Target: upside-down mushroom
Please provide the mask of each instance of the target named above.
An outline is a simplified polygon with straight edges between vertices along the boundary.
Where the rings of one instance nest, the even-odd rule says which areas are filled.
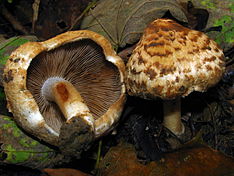
[[[4,88],[8,104],[9,111],[13,113],[15,121],[24,129],[28,132],[50,144],[59,147],[62,152],[70,154],[79,153],[87,148],[92,141],[97,138],[104,135],[113,129],[115,125],[118,121],[122,111],[126,97],[125,94],[125,87],[123,83],[125,68],[123,61],[117,56],[110,43],[102,36],[94,32],[82,30],[84,31],[70,31],[43,42],[30,42],[21,46],[15,51],[11,55],[4,69]]]
[[[184,127],[181,121],[180,98],[188,95],[194,91],[204,92],[210,87],[215,85],[219,81],[223,74],[225,69],[224,62],[224,56],[222,51],[216,43],[205,35],[204,33],[186,28],[170,19],[157,19],[150,24],[145,30],[142,37],[130,57],[126,67],[126,84],[127,90],[130,95],[137,96],[147,99],[153,99],[160,98],[164,100],[164,126],[178,136],[184,133]]]

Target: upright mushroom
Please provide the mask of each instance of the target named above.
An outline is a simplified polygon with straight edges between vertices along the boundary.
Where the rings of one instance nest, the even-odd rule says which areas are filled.
[[[50,144],[60,147],[61,150],[70,154],[79,153],[83,150],[95,139],[107,133],[112,130],[118,121],[122,111],[125,100],[125,87],[123,83],[123,75],[125,71],[125,67],[121,58],[117,56],[110,43],[102,36],[96,33],[89,31],[83,30],[81,31],[70,31],[43,42],[30,42],[23,45],[12,53],[5,67],[4,74],[4,87],[8,104],[9,111],[13,113],[15,120],[23,129]]]
[[[225,69],[224,64],[224,56],[222,51],[214,41],[207,37],[204,33],[186,28],[169,19],[157,19],[150,24],[145,30],[142,37],[130,57],[126,67],[126,84],[127,90],[130,95],[138,96],[147,99],[153,99],[160,98],[164,100],[164,126],[177,135],[181,135],[184,131],[184,127],[181,121],[180,102],[180,97],[184,97],[195,91],[204,92],[210,87],[215,85],[219,81],[223,74]]]

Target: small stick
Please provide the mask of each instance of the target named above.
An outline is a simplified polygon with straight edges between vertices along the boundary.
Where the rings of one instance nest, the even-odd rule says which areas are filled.
[[[96,5],[96,0],[95,0],[90,3],[88,5],[84,10],[74,21],[68,29],[68,31],[73,30],[84,15],[92,8]]]
[[[32,6],[33,11],[32,24],[32,29],[31,29],[34,34],[35,27],[35,24],[38,18],[39,9],[40,1],[41,0],[34,0],[34,2]]]
[[[100,164],[101,156],[102,140],[100,140],[98,146],[97,157],[95,165],[95,169],[98,169]]]

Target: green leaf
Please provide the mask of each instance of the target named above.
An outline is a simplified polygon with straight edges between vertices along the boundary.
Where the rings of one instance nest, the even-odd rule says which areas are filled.
[[[233,47],[234,37],[234,22],[233,24],[234,18],[234,5],[233,0],[191,0],[195,7],[208,10],[209,14],[209,17],[208,22],[206,27],[207,29],[213,27],[218,26],[222,26],[222,30],[221,32],[217,31],[212,31],[207,33],[208,36],[213,39],[220,45],[223,50],[227,50]],[[186,2],[188,1],[186,0],[180,0]]]
[[[34,168],[38,168],[49,167],[49,166],[61,161],[63,157],[63,156],[58,154],[57,151],[41,143],[35,139],[32,138],[25,134],[15,123],[10,117],[0,115],[0,163],[21,165]]]
[[[21,163],[27,161],[30,157],[30,152],[28,151],[18,151],[12,147],[13,146],[9,144],[8,146],[7,144],[4,150],[4,151],[7,155],[6,161],[12,163],[12,164],[16,164]]]
[[[7,60],[8,60],[9,56],[7,54],[7,56],[3,54],[6,52],[3,48],[1,51],[0,49],[0,64],[5,65]]]
[[[16,37],[13,37],[0,43],[0,64],[4,65],[9,57],[12,51],[13,51],[21,45],[29,41],[36,41],[37,39],[36,37],[32,36],[20,36]]]
[[[215,39],[218,44],[219,42],[219,44],[223,42],[232,43],[234,42],[234,27],[233,18],[230,16],[225,15],[223,16],[219,19],[215,20],[214,25],[215,26],[222,26],[222,30],[220,34],[215,38],[217,39]]]

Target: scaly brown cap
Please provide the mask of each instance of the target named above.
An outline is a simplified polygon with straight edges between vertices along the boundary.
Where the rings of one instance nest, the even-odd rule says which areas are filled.
[[[151,98],[159,97],[163,99],[173,99],[179,96],[185,97],[192,92],[197,91],[201,92],[205,91],[210,87],[214,85],[219,81],[223,74],[225,69],[224,64],[224,54],[217,44],[202,32],[191,30],[169,19],[157,19],[150,24],[145,30],[143,35],[137,46],[133,52],[127,64],[126,71],[126,85],[128,93],[131,95],[139,96],[143,98]]]

